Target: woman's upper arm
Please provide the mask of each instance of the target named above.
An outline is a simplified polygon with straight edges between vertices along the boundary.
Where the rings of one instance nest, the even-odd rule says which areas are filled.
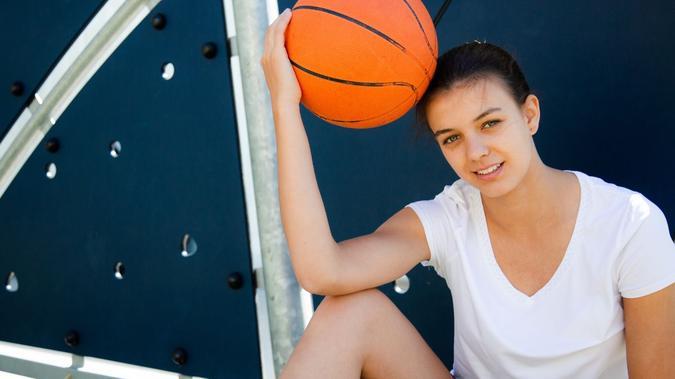
[[[627,357],[629,373],[630,378],[675,378],[675,283],[650,295],[634,298],[623,298]]]
[[[380,226],[376,231],[370,234],[339,242],[335,259],[333,275],[321,288],[317,288],[315,292],[324,295],[337,295],[350,293],[369,288],[373,288],[390,282],[402,276],[423,260],[429,259],[430,254],[422,224],[413,210],[409,208],[403,208]]]

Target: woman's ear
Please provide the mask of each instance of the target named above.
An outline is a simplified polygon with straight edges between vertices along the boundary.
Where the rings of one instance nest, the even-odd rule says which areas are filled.
[[[539,127],[540,115],[539,100],[535,95],[531,94],[527,96],[527,97],[521,108],[524,118],[526,122],[531,135],[535,135]]]

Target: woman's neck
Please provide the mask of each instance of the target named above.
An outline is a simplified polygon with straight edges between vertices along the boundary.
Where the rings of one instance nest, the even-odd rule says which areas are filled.
[[[488,198],[481,195],[486,216],[490,220],[491,224],[506,232],[513,234],[531,235],[533,232],[549,230],[564,218],[571,199],[575,198],[569,194],[570,179],[577,180],[570,177],[575,175],[546,166],[536,154],[536,158],[532,163],[528,171],[519,185],[510,192],[498,198]]]

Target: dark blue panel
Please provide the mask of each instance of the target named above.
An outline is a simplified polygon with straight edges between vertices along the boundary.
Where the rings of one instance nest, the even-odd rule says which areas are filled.
[[[4,136],[6,132],[39,85],[54,65],[94,14],[105,1],[41,0],[24,0],[3,3],[0,15],[0,45],[5,56],[11,58],[0,60],[0,137]],[[23,94],[18,97],[9,92],[12,84],[18,81],[24,85]]]
[[[675,55],[670,37],[675,30],[672,23],[675,3],[666,1],[619,3],[604,0],[591,2],[582,1],[535,3],[531,1],[454,0],[437,29],[441,52],[467,41],[484,40],[504,47],[514,54],[541,100],[542,120],[535,141],[544,162],[552,167],[579,170],[643,193],[663,209],[672,227],[675,223],[674,168],[670,146],[675,140],[675,130],[668,121],[674,119]],[[413,112],[386,127],[362,131],[339,128],[322,122],[305,111],[303,116],[313,150],[315,169],[335,239],[341,240],[370,232],[400,208],[411,201],[430,198],[442,190],[443,185],[451,183],[457,178],[429,137],[415,137]],[[411,273],[411,288],[409,294],[399,295],[389,285],[382,288],[412,321],[433,349],[450,368],[452,360],[452,326],[451,299],[445,283],[428,270],[418,266]],[[433,17],[442,4],[442,0],[424,1]],[[280,10],[293,5],[294,1],[279,1]]]
[[[0,339],[211,378],[261,378],[254,297],[229,64],[225,46],[224,14],[220,0],[194,2],[165,0],[147,17],[99,70],[55,125],[0,200],[0,265],[2,278],[11,270],[19,276],[20,291],[0,293],[0,308],[11,311],[1,313]],[[182,258],[180,243],[185,232],[195,237],[199,250],[192,257]],[[182,368],[171,362],[171,352],[179,346],[189,353],[187,362]],[[70,328],[79,331],[81,344],[71,350],[64,343],[64,337]],[[166,13],[167,27],[161,31],[153,30],[149,19],[157,12]],[[219,52],[213,60],[202,57],[202,44],[213,40]],[[243,276],[243,288],[236,290],[228,287],[228,275],[237,271]],[[53,155],[44,148],[45,142],[54,136],[61,141],[61,149]],[[175,65],[175,74],[172,80],[163,80],[161,67],[168,61]],[[119,260],[125,264],[126,274],[123,280],[114,279],[114,266]],[[44,165],[54,161],[58,173],[52,181],[45,177]],[[111,158],[109,144],[117,139],[123,146],[119,158]]]

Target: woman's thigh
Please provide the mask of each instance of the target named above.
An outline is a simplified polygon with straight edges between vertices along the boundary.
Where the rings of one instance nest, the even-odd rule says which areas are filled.
[[[451,378],[450,372],[439,358],[431,349],[412,324],[391,301],[388,297],[378,290],[373,289],[365,294],[372,303],[370,312],[373,312],[371,322],[371,328],[364,338],[367,353],[364,359],[362,377],[369,379],[375,379],[386,378],[390,379],[405,378],[415,378],[446,379]]]
[[[375,288],[347,295],[326,297],[317,309],[287,366],[289,377],[303,377],[311,372],[321,372],[321,378],[338,378],[359,377],[373,379],[384,378],[388,379],[413,378],[447,379],[451,377],[449,371],[427,344],[411,323],[383,293]]]

